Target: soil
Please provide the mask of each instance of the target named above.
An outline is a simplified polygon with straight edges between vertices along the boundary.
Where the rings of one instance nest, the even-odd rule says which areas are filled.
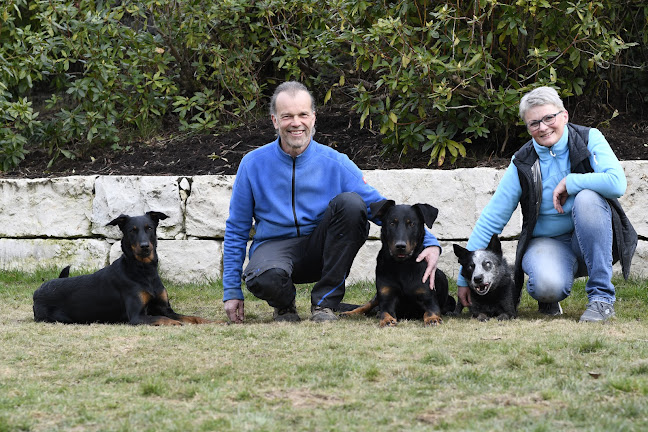
[[[18,168],[8,172],[0,172],[0,178],[37,178],[82,175],[200,175],[235,174],[240,160],[246,153],[275,139],[275,133],[269,118],[263,118],[225,133],[192,135],[170,131],[162,138],[122,145],[122,149],[117,151],[109,148],[96,147],[71,159],[59,157],[48,170],[47,166],[52,156],[41,150],[31,151]],[[467,148],[467,156],[452,163],[448,160],[439,168],[435,162],[429,165],[429,155],[412,149],[408,154],[382,154],[382,136],[374,130],[359,127],[359,116],[340,107],[318,110],[315,139],[319,142],[328,145],[347,155],[363,170],[419,168],[434,169],[448,169],[485,166],[501,168],[507,166],[511,156],[528,138],[520,129],[521,136],[517,140],[509,139],[503,152],[501,143],[477,142]],[[648,119],[643,116],[626,113],[606,122],[611,116],[577,118],[572,114],[570,120],[582,125],[596,125],[602,131],[620,160],[648,159]]]

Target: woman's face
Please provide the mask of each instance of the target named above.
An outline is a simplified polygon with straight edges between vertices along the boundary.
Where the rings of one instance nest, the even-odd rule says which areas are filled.
[[[532,107],[526,111],[524,118],[528,130],[530,134],[539,145],[547,147],[551,147],[560,140],[564,132],[564,127],[567,123],[569,118],[568,113],[565,109],[561,109],[551,104]]]

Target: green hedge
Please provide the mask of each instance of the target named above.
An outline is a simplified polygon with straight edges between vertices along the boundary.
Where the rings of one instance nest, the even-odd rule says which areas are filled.
[[[0,170],[16,167],[31,149],[44,148],[54,159],[60,155],[71,157],[95,144],[117,147],[131,139],[156,133],[166,122],[177,121],[185,131],[208,131],[241,123],[259,114],[276,83],[297,78],[311,87],[321,103],[352,101],[364,125],[375,127],[385,134],[385,151],[424,151],[438,164],[465,155],[465,144],[487,138],[504,148],[507,138],[518,132],[517,105],[522,93],[542,84],[559,87],[563,96],[586,96],[608,101],[648,100],[648,86],[646,82],[648,6],[642,1],[533,1],[499,2],[492,0],[441,2],[414,1],[310,0],[3,0],[0,11]]]

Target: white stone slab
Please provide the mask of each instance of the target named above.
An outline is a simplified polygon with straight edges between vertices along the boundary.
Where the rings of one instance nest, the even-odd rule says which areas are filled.
[[[439,209],[439,215],[431,230],[434,235],[442,239],[468,238],[479,216],[495,191],[504,171],[491,168],[472,168],[474,169],[436,170],[415,169],[392,171],[366,171],[365,176],[366,180],[387,198],[392,199],[398,204],[427,203]],[[504,236],[511,237],[519,234],[521,226],[521,215],[518,207],[503,232]],[[373,223],[369,234],[373,238],[379,238],[379,230]]]
[[[648,238],[648,161],[625,161],[621,163],[625,172],[628,184],[625,194],[619,200],[637,233],[644,238]]]
[[[73,240],[53,239],[0,239],[0,268],[6,270],[18,270],[28,272],[40,268],[63,268],[70,265],[73,271],[81,272],[94,271],[107,265],[110,246],[107,241],[95,239],[77,239]]]
[[[178,283],[208,283],[222,278],[222,242],[213,240],[158,240],[159,270],[160,276],[167,280]],[[121,244],[117,241],[110,250],[110,263],[122,256]]]
[[[178,182],[178,178],[165,176],[101,176],[96,179],[95,186],[95,197],[92,207],[92,233],[114,239],[122,238],[122,234],[118,227],[107,227],[106,224],[122,214],[133,216],[138,216],[150,211],[157,211],[166,214],[168,218],[160,222],[157,232],[159,238],[164,239],[184,238],[184,203],[181,199]]]
[[[225,223],[229,215],[229,204],[232,192],[232,188],[235,176],[215,175],[217,176],[196,176],[192,178],[191,191],[186,204],[186,234],[191,237],[208,238],[223,238],[225,231]]]
[[[91,236],[91,224],[90,220],[92,209],[94,176],[79,176],[48,179],[3,179],[0,183],[0,237],[58,237],[62,238],[87,237]]]

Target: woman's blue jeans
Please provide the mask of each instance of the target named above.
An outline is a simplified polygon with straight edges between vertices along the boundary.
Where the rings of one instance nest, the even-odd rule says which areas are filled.
[[[532,297],[540,302],[548,303],[561,301],[571,294],[574,277],[589,276],[586,286],[586,291],[589,301],[601,301],[614,304],[615,298],[615,289],[611,281],[612,275],[612,244],[613,240],[611,210],[606,200],[599,194],[591,190],[583,190],[576,195],[571,215],[574,223],[574,232],[555,237],[538,237],[531,241],[522,261],[523,271],[528,275],[527,290]]]

